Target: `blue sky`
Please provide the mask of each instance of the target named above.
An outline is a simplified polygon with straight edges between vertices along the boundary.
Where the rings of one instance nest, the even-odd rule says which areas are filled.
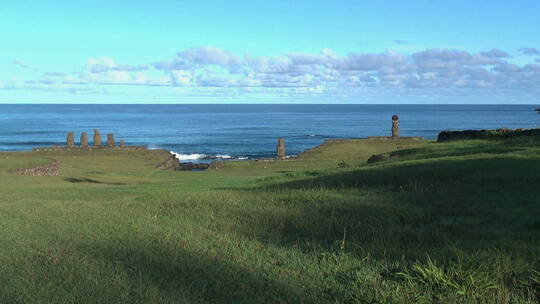
[[[20,1],[1,3],[0,11],[0,103],[333,103],[538,103],[540,90],[540,2],[536,1],[301,1],[113,1]]]

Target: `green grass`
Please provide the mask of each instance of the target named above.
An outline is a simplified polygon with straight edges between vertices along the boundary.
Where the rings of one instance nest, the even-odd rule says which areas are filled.
[[[154,168],[168,156],[164,151],[28,152],[0,153],[0,303],[538,303],[540,296],[540,140],[520,138],[500,141],[468,141],[444,143],[405,140],[356,140],[327,144],[306,153],[298,160],[278,162],[228,162],[219,169],[202,172],[166,172]],[[61,163],[61,175],[56,177],[33,177],[12,175],[8,170],[44,164],[55,158]],[[382,163],[366,164],[367,158],[380,152],[395,155]]]

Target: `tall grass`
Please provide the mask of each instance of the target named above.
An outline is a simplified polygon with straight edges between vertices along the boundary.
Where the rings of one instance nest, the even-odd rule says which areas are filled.
[[[234,162],[219,170],[204,172],[162,172],[154,168],[166,155],[159,152],[116,153],[28,153],[0,155],[0,303],[538,303],[540,293],[540,197],[540,148],[529,141],[476,141],[441,144],[373,141],[367,140],[326,145],[293,162]],[[41,178],[13,176],[3,169],[50,157],[62,162],[61,176]],[[371,153],[391,153],[398,145],[400,156],[377,164],[364,164]]]

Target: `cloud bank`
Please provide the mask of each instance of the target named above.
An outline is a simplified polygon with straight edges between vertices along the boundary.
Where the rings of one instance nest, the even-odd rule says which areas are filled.
[[[317,53],[290,53],[274,56],[257,56],[245,54],[236,54],[216,47],[206,46],[181,50],[170,58],[148,63],[140,63],[132,65],[117,63],[113,58],[90,58],[77,72],[47,72],[39,73],[37,68],[29,66],[17,59],[14,63],[39,74],[37,79],[26,82],[34,86],[39,83],[41,90],[48,85],[54,88],[69,86],[113,86],[166,87],[179,94],[203,94],[221,96],[228,94],[239,96],[252,94],[271,95],[276,98],[288,98],[301,96],[320,97],[328,99],[347,98],[352,100],[356,97],[368,96],[373,93],[430,97],[443,96],[457,98],[474,94],[481,96],[497,95],[514,99],[536,97],[540,92],[540,68],[539,59],[520,65],[511,63],[512,56],[504,50],[493,49],[475,53],[452,49],[428,49],[410,54],[402,54],[391,51],[379,53],[365,53],[355,52],[344,55],[338,54],[329,49],[324,49]],[[519,53],[526,55],[540,55],[539,50],[532,48],[520,48]]]
[[[34,71],[38,71],[38,68],[37,68],[26,63],[19,59],[16,59],[12,62],[16,65],[24,69],[26,69]]]

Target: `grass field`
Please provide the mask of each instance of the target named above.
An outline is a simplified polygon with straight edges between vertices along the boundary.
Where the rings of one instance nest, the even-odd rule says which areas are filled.
[[[276,162],[227,162],[219,169],[200,172],[173,172],[156,170],[155,166],[168,156],[164,151],[21,152],[0,153],[0,303],[539,303],[540,296],[540,140],[531,138],[509,140],[438,143],[425,141],[368,139],[331,143],[305,153],[299,160]],[[30,177],[11,174],[8,170],[47,164],[53,158],[61,163],[61,175],[54,177]],[[394,157],[384,162],[365,164],[372,154],[391,152]]]

